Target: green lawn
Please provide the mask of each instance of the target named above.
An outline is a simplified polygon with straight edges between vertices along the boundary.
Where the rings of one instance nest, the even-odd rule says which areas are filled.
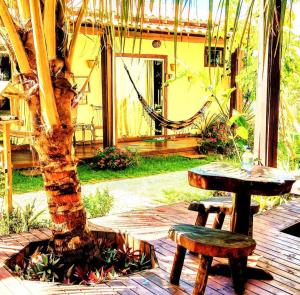
[[[131,167],[125,170],[118,171],[102,170],[96,171],[92,169],[86,164],[82,164],[78,166],[79,177],[82,184],[93,183],[116,179],[132,178],[165,173],[186,170],[193,167],[211,162],[217,158],[213,156],[209,156],[205,159],[190,159],[179,156],[169,156],[165,157],[157,157],[141,158],[139,166]],[[22,193],[43,190],[42,176],[38,176],[34,177],[21,175],[18,171],[14,171],[13,176],[13,193],[21,194]]]

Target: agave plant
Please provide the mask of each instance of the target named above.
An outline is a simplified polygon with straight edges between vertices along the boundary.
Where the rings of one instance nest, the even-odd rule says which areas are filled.
[[[30,258],[28,264],[26,268],[25,279],[37,279],[41,281],[53,281],[51,282],[57,281],[61,279],[63,273],[62,267],[65,265],[61,263],[61,258],[56,256],[52,253],[46,253],[48,254],[41,253],[39,247],[33,254]]]

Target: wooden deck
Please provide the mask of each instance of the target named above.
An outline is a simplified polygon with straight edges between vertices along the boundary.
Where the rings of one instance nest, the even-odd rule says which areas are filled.
[[[105,294],[155,294],[160,295],[177,294],[191,294],[193,287],[199,259],[187,254],[184,267],[180,286],[170,285],[168,281],[175,248],[175,244],[166,237],[168,228],[172,224],[180,222],[185,223],[193,223],[196,216],[194,212],[187,211],[187,203],[180,203],[170,206],[163,206],[144,211],[137,211],[124,214],[104,217],[90,220],[94,226],[109,226],[116,230],[126,231],[140,239],[148,240],[154,245],[159,264],[158,268],[149,270],[113,281],[106,284],[93,287],[56,285],[52,283],[45,283],[22,281],[11,276],[5,268],[0,268],[0,294]],[[300,238],[295,237],[281,232],[281,230],[295,223],[300,221],[300,198],[299,198],[277,208],[256,216],[254,222],[254,237],[257,242],[255,253],[248,261],[252,266],[256,265],[269,271],[273,275],[273,280],[249,280],[246,286],[246,294],[266,295],[271,294],[300,294]],[[0,255],[1,267],[7,258],[29,242],[50,236],[50,230],[34,230],[29,233],[0,237]],[[206,294],[234,294],[229,276],[209,276]],[[224,226],[228,226],[227,219]]]
[[[147,142],[143,141],[127,142],[118,143],[118,147],[125,149],[129,147],[137,151],[143,156],[160,155],[181,153],[186,152],[190,152],[195,153],[197,150],[197,139],[192,137],[186,138],[180,138],[173,140],[169,140],[165,142]],[[38,165],[38,158],[36,154],[29,150],[16,150],[12,152],[12,160],[14,169],[31,168]],[[103,145],[91,146],[88,141],[85,145],[76,145],[75,149],[75,153],[78,159],[82,159],[80,160],[91,158],[96,155],[96,150]]]

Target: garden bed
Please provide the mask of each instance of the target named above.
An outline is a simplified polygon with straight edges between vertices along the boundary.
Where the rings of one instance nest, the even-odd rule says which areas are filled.
[[[149,243],[145,241],[139,240],[127,234],[123,234],[112,231],[104,230],[92,231],[93,239],[100,245],[96,256],[91,258],[89,262],[77,260],[74,264],[64,262],[62,257],[56,256],[48,250],[52,240],[46,239],[35,242],[31,242],[16,254],[12,256],[6,261],[6,265],[12,275],[20,276],[22,279],[31,280],[48,281],[66,284],[94,285],[118,278],[119,276],[131,274],[143,270],[157,267],[158,265],[153,246]]]

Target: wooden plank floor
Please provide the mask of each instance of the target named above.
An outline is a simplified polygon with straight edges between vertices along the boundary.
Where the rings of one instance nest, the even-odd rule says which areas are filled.
[[[147,240],[154,245],[159,264],[158,268],[149,270],[113,281],[106,284],[92,287],[80,286],[66,286],[46,283],[22,281],[11,276],[9,272],[3,267],[0,268],[0,294],[109,294],[155,294],[160,295],[177,294],[191,294],[195,279],[199,259],[187,254],[181,279],[180,286],[170,285],[168,281],[176,245],[166,237],[169,226],[175,223],[193,223],[196,216],[194,212],[187,211],[187,203],[179,203],[171,206],[163,206],[144,211],[137,211],[90,220],[92,227],[99,227],[108,226],[115,230],[126,231],[137,238]],[[273,276],[273,280],[249,280],[246,286],[246,294],[266,295],[271,294],[300,294],[300,238],[295,237],[281,232],[281,230],[300,221],[300,198],[293,200],[286,204],[254,217],[254,237],[257,242],[257,247],[254,254],[249,260],[249,264],[257,266],[269,271]],[[46,238],[51,234],[48,229],[34,230],[28,233],[0,237],[0,259],[1,267],[7,258],[30,241]],[[209,276],[206,294],[234,294],[230,278],[218,275]],[[225,261],[215,259],[213,263]],[[228,227],[228,218],[225,223],[225,227]]]
[[[165,142],[158,142],[160,143],[139,141],[131,142],[126,142],[118,143],[118,147],[125,149],[129,147],[137,151],[143,156],[160,155],[171,154],[183,152],[197,152],[197,139],[192,137],[186,138],[179,138],[175,140],[169,140]],[[38,158],[36,154],[29,150],[12,150],[12,161],[14,169],[31,168],[38,165]],[[95,146],[91,146],[88,141],[86,145],[76,145],[75,149],[75,153],[77,158],[82,160],[91,158],[96,155],[96,150],[102,146],[102,144]]]

